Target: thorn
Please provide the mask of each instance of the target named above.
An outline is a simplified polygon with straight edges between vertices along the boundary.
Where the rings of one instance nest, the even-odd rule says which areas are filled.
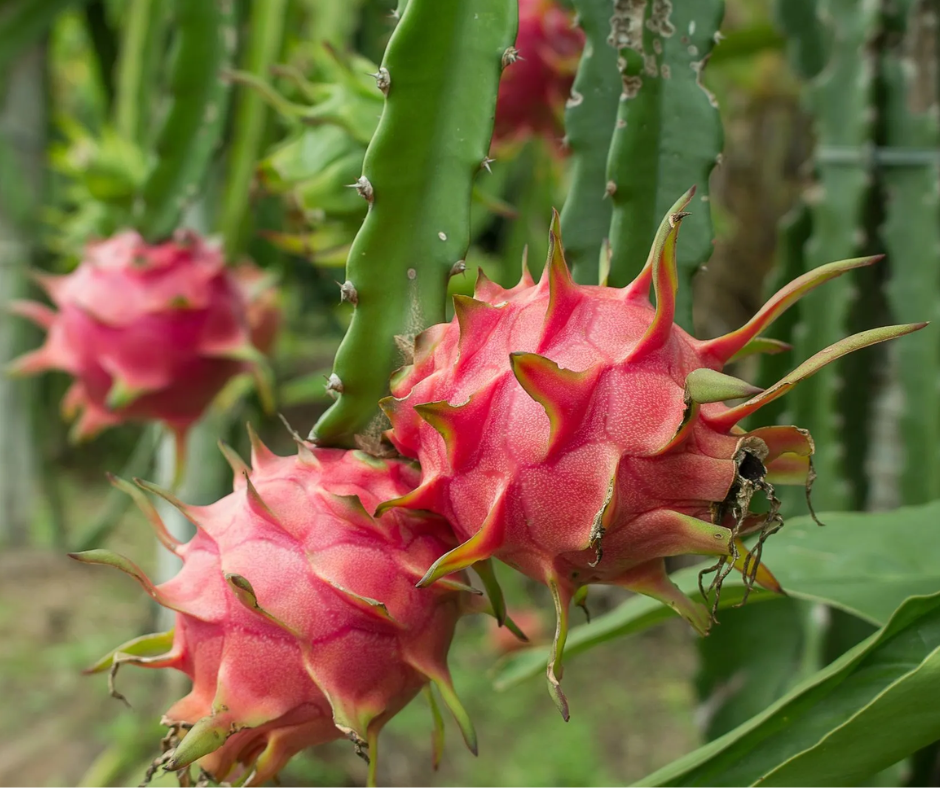
[[[363,174],[354,184],[348,184],[347,188],[352,188],[356,189],[358,194],[371,204],[374,200],[374,191],[370,181]]]
[[[467,268],[466,264],[464,260],[458,260],[450,269],[449,277],[453,277],[460,274],[464,274],[466,272]]]
[[[383,66],[378,68],[378,71],[369,75],[375,78],[377,88],[387,97],[390,86],[390,75],[388,70]]]
[[[343,393],[344,389],[343,383],[336,373],[331,373],[327,379],[326,392],[332,396],[338,395]]]
[[[504,69],[516,62],[523,59],[519,52],[519,50],[514,47],[509,47],[504,52],[501,59],[502,68]]]
[[[337,282],[340,288],[341,302],[339,303],[348,302],[354,306],[358,305],[358,294],[356,289],[351,281],[347,280],[342,283]]]
[[[490,165],[495,162],[495,159],[488,156],[485,156],[480,165],[482,169],[485,169],[488,173],[492,173]]]

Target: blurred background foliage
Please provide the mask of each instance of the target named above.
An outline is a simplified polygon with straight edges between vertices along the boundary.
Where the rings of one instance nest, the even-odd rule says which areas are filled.
[[[719,336],[748,320],[774,285],[826,261],[886,251],[891,264],[862,271],[819,290],[780,321],[776,337],[796,345],[795,355],[745,359],[741,373],[770,382],[835,337],[883,323],[935,318],[939,303],[937,3],[904,1],[727,0],[721,35],[703,79],[720,106],[725,138],[721,164],[710,176],[715,253],[694,280],[696,336]],[[174,690],[168,678],[141,672],[120,679],[133,708],[106,700],[105,680],[82,678],[79,671],[135,628],[143,633],[156,612],[121,579],[69,565],[62,553],[104,543],[135,556],[151,575],[165,576],[150,535],[103,478],[106,469],[143,477],[172,473],[158,429],[121,427],[85,445],[71,445],[57,411],[65,377],[50,376],[0,385],[0,783],[118,785],[135,782],[153,756],[157,716]],[[232,258],[250,258],[281,282],[285,323],[273,354],[278,410],[303,434],[329,403],[324,383],[350,315],[337,290],[347,252],[366,210],[352,188],[382,106],[372,79],[392,27],[392,0],[240,0],[235,5],[239,47],[223,75],[231,104],[207,172],[207,188],[187,202],[181,224],[223,237]],[[455,682],[470,703],[486,756],[474,760],[451,740],[439,774],[431,773],[427,712],[417,703],[390,724],[380,780],[394,784],[608,785],[634,781],[747,720],[876,630],[877,617],[851,615],[807,593],[724,612],[716,634],[700,643],[676,620],[599,647],[570,662],[565,679],[578,713],[563,727],[539,682],[503,681],[506,691],[492,692],[493,666],[508,647],[488,622],[464,622],[453,656]],[[159,0],[0,0],[0,301],[29,292],[28,270],[69,271],[90,239],[108,236],[133,221],[136,197],[154,164],[156,138],[166,107],[173,32]],[[819,451],[816,503],[820,510],[885,510],[940,498],[940,416],[937,331],[925,332],[885,349],[865,351],[813,379],[771,415],[812,429]],[[535,263],[544,259],[551,208],[563,205],[571,174],[555,140],[532,136],[503,146],[475,191],[467,272],[451,280],[451,292],[470,293],[478,266],[503,285],[514,283],[524,246]],[[289,453],[292,438],[247,387],[229,389],[190,438],[191,469],[179,497],[200,504],[228,492],[229,472],[213,448],[219,435],[243,448],[248,419],[274,449]],[[292,762],[283,785],[360,785],[366,770],[337,743]],[[544,591],[507,572],[503,580],[512,613],[531,616],[530,630],[546,635]],[[937,786],[940,775],[936,750],[927,749],[869,782]],[[0,363],[37,344],[36,331],[0,315]],[[625,591],[591,589],[593,614],[618,615]],[[805,513],[802,490],[784,500],[787,514]],[[496,679],[512,674],[515,653],[496,668]]]

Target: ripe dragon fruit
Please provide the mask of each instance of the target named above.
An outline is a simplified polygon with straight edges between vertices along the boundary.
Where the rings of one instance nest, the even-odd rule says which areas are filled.
[[[258,374],[263,368],[263,356],[252,343],[246,289],[226,267],[220,249],[187,232],[178,233],[174,239],[151,247],[136,232],[128,231],[88,246],[86,258],[73,273],[62,276],[36,276],[59,311],[32,301],[15,302],[13,310],[49,331],[44,346],[12,362],[12,373],[30,374],[48,370],[63,370],[75,378],[63,401],[63,411],[68,419],[81,412],[71,435],[76,440],[91,438],[104,428],[130,420],[162,420],[181,438],[231,377],[250,368]],[[269,307],[264,318],[263,339],[272,339]]]
[[[519,25],[515,48],[518,53],[509,58],[513,66],[505,70],[500,82],[495,118],[494,139],[497,143],[539,134],[555,141],[563,135],[563,113],[577,69],[584,40],[583,32],[574,25],[571,15],[553,0],[519,0]]]
[[[414,465],[400,460],[378,460],[355,450],[315,449],[299,439],[297,457],[274,456],[253,433],[251,469],[228,447],[222,446],[235,472],[235,492],[210,506],[187,506],[153,485],[136,480],[138,486],[170,501],[198,528],[192,540],[182,545],[169,534],[154,507],[139,488],[118,478],[111,481],[134,497],[164,545],[184,561],[177,576],[155,587],[130,560],[101,549],[72,555],[82,562],[112,565],[135,577],[154,599],[177,614],[175,630],[132,640],[105,657],[89,671],[115,670],[124,663],[181,670],[193,680],[192,691],[170,708],[164,719],[177,741],[154,765],[181,770],[195,762],[214,779],[257,785],[271,779],[300,749],[346,736],[370,759],[370,785],[375,782],[376,742],[382,726],[424,688],[436,720],[435,764],[443,743],[442,721],[428,683],[435,685],[458,722],[468,746],[476,752],[475,731],[454,691],[445,658],[460,614],[479,610],[482,598],[457,579],[441,579],[426,590],[415,588],[425,566],[456,544],[446,523],[434,515],[392,511],[376,519],[369,514],[381,501],[412,489],[419,479]]]
[[[550,587],[557,614],[557,630],[548,668],[549,690],[566,720],[567,703],[559,685],[570,600],[594,583],[614,584],[662,600],[704,635],[714,614],[679,591],[665,573],[664,558],[684,554],[716,556],[716,586],[733,567],[744,572],[747,581],[780,590],[774,578],[745,547],[740,537],[760,529],[763,538],[782,524],[775,504],[764,516],[750,513],[751,497],[758,493],[775,503],[773,484],[811,484],[813,443],[807,431],[787,425],[741,430],[737,423],[844,353],[920,329],[924,324],[880,328],[850,337],[813,356],[776,384],[763,391],[719,371],[737,355],[774,346],[759,333],[805,293],[831,278],[879,259],[871,257],[827,264],[805,274],[777,293],[745,326],[725,336],[701,342],[674,325],[677,233],[692,190],[675,205],[661,225],[644,269],[626,289],[577,285],[565,262],[557,213],[552,224],[549,258],[537,285],[524,266],[520,284],[505,290],[480,274],[473,297],[455,296],[453,321],[431,327],[417,338],[413,365],[398,372],[383,406],[393,425],[389,437],[403,455],[420,459],[424,479],[417,489],[378,508],[379,513],[395,507],[435,511],[449,520],[462,544],[433,564],[421,582],[426,584],[493,556]],[[731,408],[722,403],[740,397],[748,400]],[[652,283],[657,307],[648,299]]]

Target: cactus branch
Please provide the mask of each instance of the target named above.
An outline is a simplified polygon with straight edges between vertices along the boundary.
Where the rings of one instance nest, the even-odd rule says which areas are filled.
[[[886,219],[882,232],[892,269],[886,296],[895,315],[903,319],[910,315],[929,315],[936,312],[940,281],[936,264],[940,250],[940,175],[936,155],[927,155],[919,166],[885,166],[882,177],[887,196]],[[934,37],[938,21],[936,4],[900,0],[885,20],[893,45],[885,50],[882,62],[882,80],[885,91],[885,144],[892,148],[935,152],[940,146],[940,125],[937,113],[936,77],[930,78],[931,68],[936,75],[937,46]],[[940,497],[940,411],[936,403],[936,388],[940,370],[940,334],[935,330],[920,333],[893,349],[903,393],[904,406],[900,426],[904,458],[900,478],[902,500],[908,504],[923,503]]]
[[[228,159],[228,172],[219,222],[228,259],[232,259],[240,251],[246,237],[245,217],[251,190],[252,177],[264,133],[267,113],[263,97],[253,90],[243,88],[237,103],[233,133]],[[285,17],[287,13],[287,0],[254,0],[251,6],[248,41],[244,67],[250,74],[265,74],[278,57],[282,46]]]
[[[561,214],[562,231],[566,244],[566,253],[576,281],[588,284],[598,283],[598,263],[603,242],[609,231],[611,204],[605,192],[607,155],[616,120],[620,82],[615,51],[607,43],[611,10],[610,0],[576,0],[575,6],[579,23],[585,35],[585,46],[565,114],[566,139],[571,155],[571,187]]]
[[[224,127],[229,84],[222,76],[223,69],[228,68],[234,55],[237,34],[234,24],[234,0],[175,0],[175,16],[178,44],[171,80],[172,104],[156,141],[157,162],[144,185],[137,217],[137,226],[150,241],[161,240],[174,230],[183,210],[198,194]]]
[[[337,400],[315,425],[310,438],[323,445],[376,445],[385,423],[376,403],[387,391],[389,373],[408,360],[400,350],[428,325],[443,320],[447,280],[455,262],[465,259],[470,239],[469,219],[473,182],[488,151],[502,56],[514,39],[517,16],[516,0],[452,0],[444,5],[437,0],[410,0],[391,38],[382,66],[390,75],[384,110],[364,160],[362,186],[370,208],[348,257],[346,278],[358,293],[351,324],[337,354],[333,371],[342,388],[335,390]]]
[[[660,220],[678,196],[694,185],[699,188],[685,224],[678,262],[680,284],[677,308],[677,323],[691,330],[691,277],[708,260],[713,246],[708,184],[710,172],[719,159],[723,137],[716,101],[701,83],[702,70],[715,43],[724,8],[723,0],[704,0],[694,3],[667,3],[654,0],[615,0],[610,42],[619,50],[622,79],[620,104],[609,156],[607,191],[613,205],[610,238],[612,256],[609,283],[620,288],[632,281],[642,268]]]

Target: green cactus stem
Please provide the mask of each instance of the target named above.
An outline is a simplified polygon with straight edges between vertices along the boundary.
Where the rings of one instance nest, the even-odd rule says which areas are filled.
[[[249,224],[245,221],[256,161],[263,141],[267,112],[263,97],[253,90],[243,89],[237,103],[231,145],[228,157],[228,171],[219,222],[228,259],[233,259],[242,249],[248,236]],[[284,23],[288,5],[287,0],[253,0],[250,11],[249,30],[244,66],[245,70],[253,74],[265,74],[281,53],[283,43]]]
[[[703,68],[716,40],[724,9],[723,0],[675,3],[658,0],[615,0],[610,41],[619,49],[622,78],[620,104],[609,156],[607,191],[614,209],[610,228],[611,260],[609,284],[620,288],[631,282],[643,267],[659,222],[676,198],[694,184],[699,188],[688,219],[683,223],[683,243],[679,252],[680,297],[676,322],[690,331],[692,311],[690,279],[711,255],[713,237],[708,188],[710,173],[720,156],[724,137],[715,100],[701,82]]]
[[[236,46],[237,34],[234,22],[234,0],[176,0],[174,24],[177,40],[177,47],[170,85],[172,104],[156,140],[157,161],[143,188],[136,224],[144,236],[153,241],[162,239],[174,230],[184,209],[197,196],[224,128],[229,86],[222,73],[230,66]]]
[[[349,253],[346,277],[356,292],[351,325],[339,349],[328,388],[337,399],[312,429],[311,438],[322,445],[377,447],[384,422],[376,402],[387,393],[389,373],[409,360],[414,338],[424,327],[443,320],[447,282],[455,265],[466,257],[470,236],[470,210],[473,182],[487,155],[499,79],[506,53],[514,41],[518,14],[515,0],[411,0],[402,14],[376,76],[376,88],[387,96],[381,120],[367,151],[356,189],[369,206],[368,214]]]
[[[566,142],[571,154],[571,184],[569,193],[561,214],[562,232],[565,239],[567,258],[572,267],[575,280],[584,284],[598,284],[598,263],[604,241],[608,236],[611,214],[611,203],[606,194],[607,168],[607,154],[616,121],[620,83],[616,51],[606,42],[610,29],[611,0],[575,0],[578,22],[585,35],[585,46],[565,114]]]
[[[124,139],[143,145],[148,141],[151,130],[151,109],[153,105],[153,87],[166,31],[166,5],[156,0],[132,0],[127,6],[121,42],[116,79],[116,90],[113,114],[115,128]]]
[[[824,0],[819,11],[833,21],[830,61],[810,87],[808,99],[817,121],[817,185],[808,197],[814,232],[805,249],[808,270],[831,260],[854,257],[864,252],[863,214],[874,177],[861,159],[846,162],[833,153],[842,150],[859,153],[872,141],[874,59],[868,44],[877,31],[878,3],[870,0]],[[813,490],[817,509],[845,509],[856,498],[847,474],[843,436],[843,429],[864,429],[862,424],[842,425],[837,415],[843,412],[844,398],[860,396],[844,379],[844,370],[837,364],[821,371],[798,392],[792,402],[794,421],[812,432],[819,450],[814,460],[819,480]],[[804,358],[845,335],[850,321],[856,284],[850,276],[834,281],[823,294],[818,292],[809,295],[800,306],[800,322],[794,329],[795,358]]]
[[[885,18],[888,45],[882,61],[882,83],[885,89],[884,124],[885,144],[895,154],[909,153],[912,158],[907,164],[885,162],[881,177],[886,196],[886,218],[882,234],[892,269],[886,295],[894,314],[903,317],[908,315],[937,316],[940,292],[937,262],[940,251],[940,165],[940,126],[937,113],[936,79],[928,71],[936,68],[936,9],[913,0],[898,0]],[[937,382],[940,377],[940,333],[927,330],[893,350],[904,403],[900,427],[904,459],[900,474],[901,498],[907,504],[923,503],[940,497],[940,410],[936,405]],[[927,14],[934,14],[933,24],[928,24]]]
[[[825,65],[828,56],[825,31],[817,7],[819,0],[776,0],[774,12],[777,23],[787,37],[787,46],[790,63],[796,72],[805,79],[810,79],[818,75]]]

